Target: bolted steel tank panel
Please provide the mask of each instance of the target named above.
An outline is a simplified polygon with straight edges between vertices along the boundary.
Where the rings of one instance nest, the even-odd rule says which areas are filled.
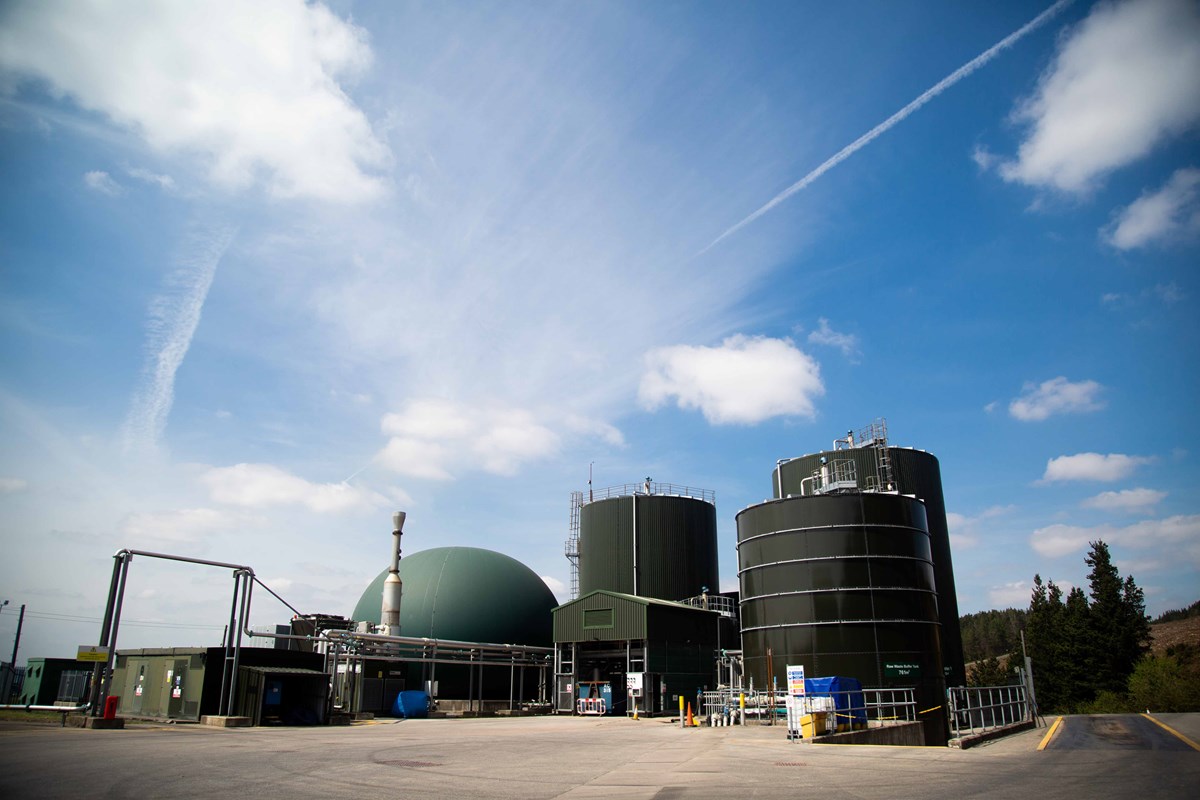
[[[964,658],[944,496],[938,459],[930,453],[917,449],[888,446],[887,451],[895,490],[902,494],[911,494],[925,502],[933,566],[938,592],[943,662],[946,668],[948,685],[960,686],[966,683]],[[774,497],[780,498],[801,494],[801,481],[821,468],[821,460],[852,460],[855,464],[860,488],[866,488],[866,476],[876,476],[876,449],[871,446],[814,453],[782,462],[772,474]]]
[[[915,687],[922,709],[941,706],[945,688],[939,618],[939,600],[925,505],[915,498],[885,493],[852,493],[778,499],[745,509],[737,515],[738,556],[744,669],[756,687],[783,686],[787,665],[803,664],[809,676],[848,676],[874,687]],[[945,743],[945,717],[933,715],[927,720],[926,742]]]
[[[710,502],[686,496],[633,494],[593,501],[583,505],[580,512],[579,567],[580,596],[599,589],[667,600],[680,600],[701,594],[705,589],[714,593],[719,589],[715,506]]]

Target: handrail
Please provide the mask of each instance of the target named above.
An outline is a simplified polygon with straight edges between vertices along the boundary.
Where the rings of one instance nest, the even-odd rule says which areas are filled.
[[[588,491],[587,498],[582,501],[581,506],[600,500],[633,495],[654,495],[687,497],[704,501],[715,505],[715,491],[701,488],[660,482],[649,482],[647,491],[647,482],[627,483]]]

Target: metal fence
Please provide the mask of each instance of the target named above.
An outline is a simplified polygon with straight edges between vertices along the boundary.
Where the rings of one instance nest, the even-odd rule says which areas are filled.
[[[956,738],[1012,725],[1033,719],[1025,685],[1020,685],[990,687],[956,687],[948,689],[949,714],[948,714],[952,737]]]
[[[90,670],[66,670],[61,675],[56,698],[56,703],[68,703],[75,705],[86,701],[92,675]]]
[[[715,504],[715,491],[670,483],[649,481],[641,483],[629,483],[598,489],[589,489],[586,498],[582,499],[581,506],[599,500],[636,494],[647,495],[658,495],[688,497]]]
[[[807,696],[789,709],[786,693],[729,689],[704,693],[701,717],[704,724],[749,724],[772,725],[788,723],[790,728],[797,728],[798,722],[791,718],[813,713],[825,714],[830,731],[858,727],[874,727],[918,720],[918,713],[914,688],[866,688],[861,690],[831,692]]]

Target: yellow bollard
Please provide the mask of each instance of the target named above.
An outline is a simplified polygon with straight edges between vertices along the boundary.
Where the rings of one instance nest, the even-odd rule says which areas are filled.
[[[679,712],[680,716],[681,728],[685,726],[684,705],[685,702],[682,693],[679,697]]]

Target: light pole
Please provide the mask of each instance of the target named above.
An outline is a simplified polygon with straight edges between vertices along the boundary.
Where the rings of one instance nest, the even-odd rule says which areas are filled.
[[[11,687],[12,683],[15,679],[15,662],[10,666],[11,672],[11,678],[7,678],[1,666],[0,669],[0,702],[7,703],[11,698]],[[6,599],[0,602],[0,612],[2,612],[4,606],[8,605],[10,601]]]

